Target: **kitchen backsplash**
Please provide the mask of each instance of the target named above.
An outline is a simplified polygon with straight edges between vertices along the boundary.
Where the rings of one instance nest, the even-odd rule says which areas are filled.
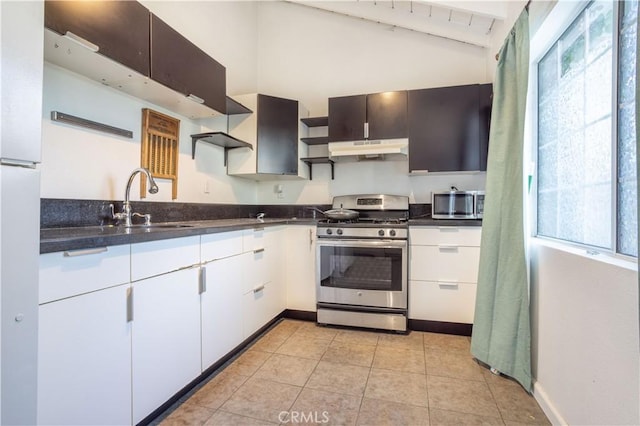
[[[132,211],[151,215],[153,223],[167,222],[207,220],[255,217],[259,213],[264,213],[267,218],[295,218],[321,219],[322,215],[318,213],[314,214],[314,208],[322,211],[330,209],[331,205],[286,204],[270,205],[219,204],[164,202],[150,202],[132,201]],[[120,211],[122,207],[122,201],[99,200],[61,199],[42,198],[41,203],[41,228],[89,226],[98,226],[114,224],[111,214],[110,204],[113,204],[116,212]],[[421,218],[430,216],[431,211],[430,204],[410,204],[410,218]]]

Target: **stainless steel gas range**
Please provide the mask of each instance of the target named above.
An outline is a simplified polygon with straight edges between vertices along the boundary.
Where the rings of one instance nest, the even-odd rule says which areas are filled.
[[[328,220],[317,224],[317,268],[316,273],[317,323],[391,330],[404,332],[407,328],[407,284],[408,218],[409,205],[407,196],[369,194],[334,197],[332,207],[358,211],[358,220],[340,221]]]

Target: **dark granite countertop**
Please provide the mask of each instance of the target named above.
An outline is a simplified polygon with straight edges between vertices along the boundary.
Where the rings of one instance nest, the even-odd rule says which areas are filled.
[[[129,228],[114,225],[58,228],[43,228],[40,232],[40,254],[69,250],[74,250],[135,243],[232,231],[267,226],[273,226],[285,224],[292,224],[315,225],[318,220],[311,219],[281,218],[261,220],[246,218],[244,219],[226,219],[184,222],[154,223],[152,227],[136,226]]]
[[[482,220],[446,219],[435,219],[428,217],[426,218],[421,218],[409,219],[408,223],[410,227],[411,226],[454,226],[458,227],[469,226],[477,227],[482,226]]]

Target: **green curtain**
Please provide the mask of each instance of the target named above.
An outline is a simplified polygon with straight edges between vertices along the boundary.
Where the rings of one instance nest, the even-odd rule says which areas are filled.
[[[499,53],[494,89],[486,183],[486,194],[482,233],[475,313],[470,353],[477,359],[505,374],[516,379],[527,391],[531,392],[531,371],[529,294],[525,253],[523,203],[523,142],[529,63],[529,17],[526,8],[519,17]]]

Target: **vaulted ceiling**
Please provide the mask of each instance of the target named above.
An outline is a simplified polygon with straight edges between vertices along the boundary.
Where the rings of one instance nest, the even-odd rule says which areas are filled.
[[[481,47],[489,47],[493,28],[496,23],[505,19],[507,14],[505,1],[482,1],[434,0],[429,1],[421,0],[360,0],[326,1],[288,0],[289,2],[316,9],[347,16],[386,26],[391,30],[396,28],[413,31]]]

